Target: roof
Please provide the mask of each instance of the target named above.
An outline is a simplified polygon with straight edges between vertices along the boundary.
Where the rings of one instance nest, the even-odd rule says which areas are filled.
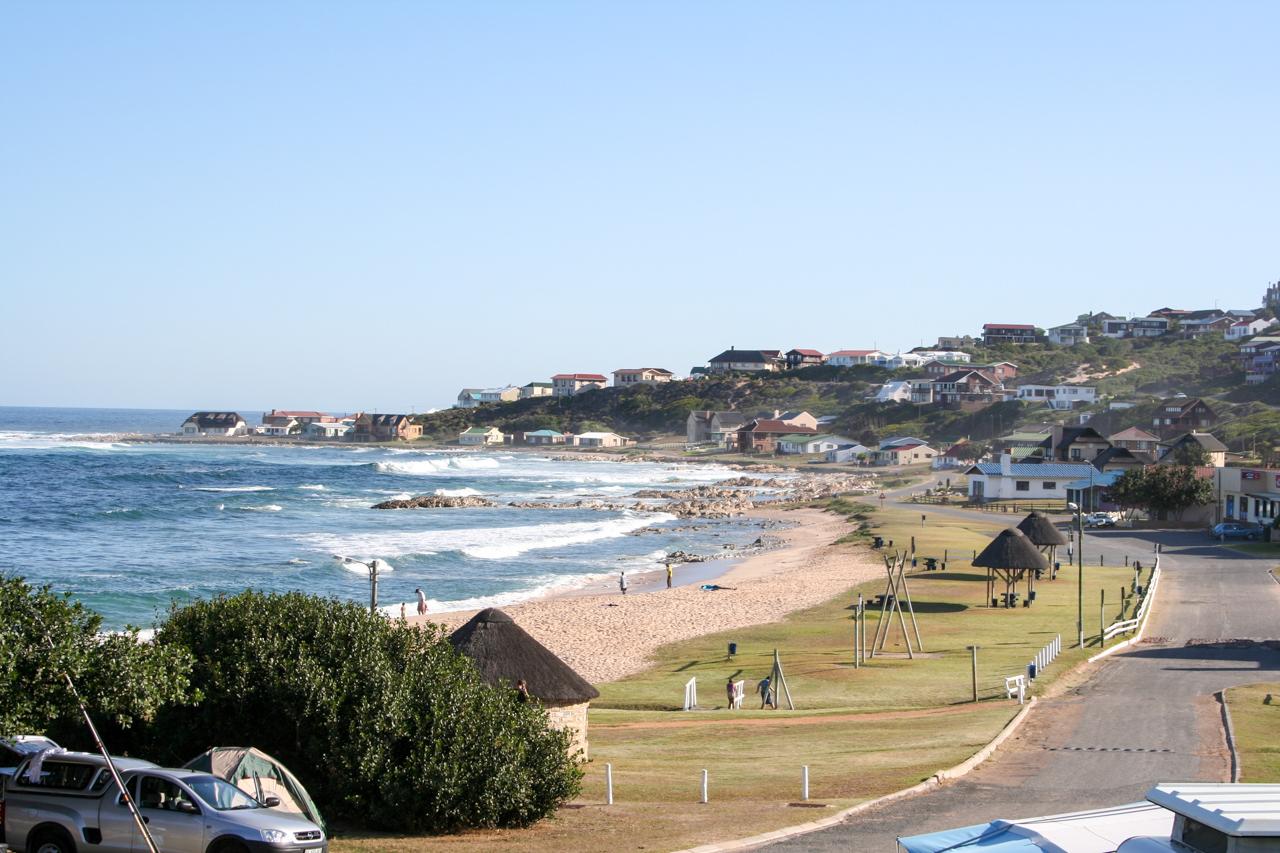
[[[1037,511],[1032,511],[1016,527],[1035,545],[1040,546],[1063,545],[1067,544],[1067,539],[1048,517]]]
[[[824,355],[819,351],[811,349],[793,349],[787,352],[787,355],[796,354],[806,356],[814,356],[821,357]]]
[[[553,383],[549,382],[542,382],[536,381],[527,383],[524,387],[552,387]]]
[[[192,414],[184,423],[195,422],[197,426],[202,428],[209,427],[236,427],[243,419],[237,412],[223,412],[203,411]]]
[[[780,414],[777,419],[787,421],[793,420],[803,415],[808,415],[812,417],[807,411],[801,410],[788,410]]]
[[[816,435],[795,435],[789,436],[779,439],[779,443],[795,443],[800,444],[821,441],[828,441],[842,443],[857,444],[854,440],[846,437],[832,434],[820,434]]]
[[[1202,433],[1193,431],[1176,438],[1167,443],[1171,449],[1192,441],[1197,442],[1206,452],[1223,452],[1228,451],[1228,447],[1210,433]]]
[[[723,362],[728,363],[767,363],[777,358],[779,353],[775,350],[743,350],[729,349],[710,359],[709,363]]]
[[[972,566],[999,569],[1048,569],[1047,559],[1036,547],[1026,535],[1016,528],[1007,528],[999,533],[972,561]]]
[[[569,374],[557,374],[552,377],[553,380],[597,381],[602,382],[607,381],[606,377],[600,374],[586,373],[573,373]]]
[[[741,426],[747,422],[747,418],[743,413],[735,411],[714,411],[709,413],[710,417],[719,421],[721,425],[726,427],[735,426]]]
[[[1176,397],[1163,400],[1159,404],[1161,408],[1166,410],[1172,408],[1177,407],[1179,411],[1184,412],[1199,403],[1208,407],[1200,398],[1185,398]]]
[[[927,447],[927,445],[920,443],[895,445],[881,449],[881,452],[890,453],[894,453],[913,450],[923,447]]]
[[[1149,801],[1230,836],[1280,837],[1280,784],[1202,783],[1160,783],[1147,792]]]
[[[577,436],[579,439],[584,438],[588,438],[592,439],[614,437],[622,438],[618,434],[611,432],[603,432],[594,431],[590,432],[579,433]]]
[[[798,426],[774,419],[758,419],[745,423],[741,429],[750,432],[773,433],[804,434],[816,436],[818,431],[810,428]]]
[[[1126,461],[1138,464],[1143,464],[1144,460],[1136,455],[1131,451],[1123,447],[1113,446],[1099,453],[1090,463],[1099,470],[1103,469],[1106,465]]]
[[[480,611],[448,638],[454,648],[471,659],[486,682],[495,686],[504,681],[512,685],[521,679],[525,680],[530,695],[547,703],[562,704],[578,704],[597,697],[599,692],[564,662],[521,628],[504,612],[494,607]]]
[[[881,351],[873,349],[871,350],[840,350],[833,352],[828,355],[828,358],[839,356],[862,357],[872,355]]]
[[[1009,476],[1048,479],[1066,479],[1088,477],[1092,471],[1096,476],[1097,472],[1090,463],[1015,463],[1010,466]],[[967,473],[976,473],[989,476],[1001,476],[1001,466],[999,462],[976,463]]]
[[[549,429],[541,429],[524,433],[526,437],[530,436],[551,437],[563,436],[563,433]]]
[[[952,383],[961,381],[967,378],[971,375],[976,376],[984,383],[992,385],[998,384],[997,380],[977,369],[969,368],[970,369],[959,370],[946,374],[938,378],[935,382],[942,383]]]
[[[397,426],[403,421],[411,419],[409,415],[401,414],[369,414],[368,416],[374,425],[383,426]]]
[[[1143,441],[1160,442],[1159,437],[1137,427],[1131,427],[1108,436],[1108,440],[1113,442],[1120,441]]]
[[[325,417],[324,413],[316,411],[308,411],[280,410],[274,409],[265,413],[263,417],[292,417],[296,418],[301,417]]]
[[[1025,324],[1014,324],[988,323],[983,326],[983,330],[996,329],[1006,329],[1029,330],[1033,330],[1037,327],[1033,325]]]
[[[1083,490],[1093,488],[1110,488],[1126,473],[1121,471],[1095,472],[1092,476],[1079,479],[1067,483],[1065,488],[1069,490]]]
[[[485,435],[498,429],[495,427],[474,426],[464,431],[463,434]]]
[[[668,375],[673,375],[672,371],[661,368],[647,367],[639,368],[621,368],[613,371],[614,374],[623,373],[636,373],[649,372]]]

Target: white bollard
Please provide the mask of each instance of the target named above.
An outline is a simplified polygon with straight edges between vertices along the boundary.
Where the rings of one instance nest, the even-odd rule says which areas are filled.
[[[605,768],[606,792],[606,805],[614,805],[613,782],[612,766],[611,763],[606,763]]]
[[[708,773],[706,769],[701,770],[701,804],[708,804]]]
[[[809,766],[805,764],[802,768],[802,801],[809,801]]]

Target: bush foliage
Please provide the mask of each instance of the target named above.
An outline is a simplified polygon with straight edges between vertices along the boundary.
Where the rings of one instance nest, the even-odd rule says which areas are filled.
[[[438,628],[418,629],[374,615],[359,605],[304,595],[248,592],[176,609],[156,636],[158,647],[176,654],[187,649],[194,657],[191,681],[204,697],[197,706],[167,708],[151,728],[148,754],[156,760],[183,761],[212,745],[252,744],[278,757],[300,777],[327,816],[369,828],[410,832],[436,832],[468,827],[523,827],[545,816],[578,792],[582,770],[568,754],[568,734],[548,728],[546,713],[534,705],[517,703],[512,691],[489,688],[468,660],[455,652]]]

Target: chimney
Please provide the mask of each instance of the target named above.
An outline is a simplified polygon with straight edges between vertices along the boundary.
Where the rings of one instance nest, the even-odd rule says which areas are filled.
[[[1002,476],[1011,476],[1012,458],[1011,453],[1006,451],[1001,454],[1000,459],[1000,472]]]
[[[1049,461],[1058,461],[1057,455],[1059,446],[1062,440],[1063,434],[1063,427],[1060,425],[1055,425],[1051,431],[1049,452],[1046,458]]]

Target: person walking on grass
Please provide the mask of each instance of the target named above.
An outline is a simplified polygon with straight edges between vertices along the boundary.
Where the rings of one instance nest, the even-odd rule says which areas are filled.
[[[425,616],[428,611],[427,598],[423,590],[420,587],[415,589],[415,594],[417,598],[417,614],[420,616]]]
[[[628,583],[626,578],[625,571],[621,571],[619,579],[619,588],[622,595],[626,595],[628,587]]]
[[[758,683],[757,690],[760,695],[762,700],[761,709],[763,710],[767,705],[774,709],[778,708],[774,698],[771,676],[767,676]]]
[[[732,676],[727,679],[726,686],[726,694],[728,702],[727,707],[730,711],[734,709],[736,693]]]
[[[666,563],[666,585],[669,590],[673,585],[673,568],[671,563]]]

